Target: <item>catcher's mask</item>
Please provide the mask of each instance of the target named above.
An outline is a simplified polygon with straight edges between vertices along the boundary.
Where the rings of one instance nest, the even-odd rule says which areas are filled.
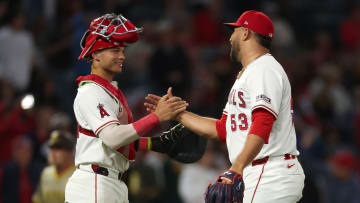
[[[110,14],[106,14],[97,18],[92,21],[88,30],[84,34],[80,42],[80,47],[82,48],[82,52],[78,58],[80,60],[91,60],[91,53],[98,50],[114,47],[124,47],[126,43],[133,43],[137,41],[140,33],[143,29],[142,28],[138,28],[122,15]]]

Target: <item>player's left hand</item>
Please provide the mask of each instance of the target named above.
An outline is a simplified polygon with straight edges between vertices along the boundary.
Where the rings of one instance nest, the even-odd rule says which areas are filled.
[[[205,194],[205,202],[208,203],[215,203],[219,202],[224,203],[242,203],[244,190],[244,183],[241,175],[233,171],[229,170],[228,170],[218,177],[217,181],[213,184],[208,186],[207,190]]]

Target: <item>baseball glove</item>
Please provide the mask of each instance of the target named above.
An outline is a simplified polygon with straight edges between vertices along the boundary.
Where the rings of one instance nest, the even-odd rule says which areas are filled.
[[[171,158],[183,163],[192,163],[198,161],[203,155],[206,149],[207,139],[199,136],[195,134],[191,131],[186,128],[180,123],[179,123],[167,131],[163,132],[159,136],[155,136],[151,137],[152,145],[152,150],[154,151],[168,154]]]
[[[218,177],[217,181],[213,184],[208,186],[207,190],[205,194],[205,203],[242,203],[244,190],[244,183],[241,175],[233,171],[229,170],[228,170]],[[223,180],[227,180],[225,181],[223,183]]]

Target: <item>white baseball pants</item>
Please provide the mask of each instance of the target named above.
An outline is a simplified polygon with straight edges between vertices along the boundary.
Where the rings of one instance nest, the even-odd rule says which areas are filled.
[[[253,166],[251,164],[244,169],[243,176],[245,187],[243,203],[296,203],[301,199],[305,176],[302,167],[297,158],[293,159],[285,160],[283,155],[276,157],[270,157],[266,163]]]
[[[65,203],[128,203],[128,190],[126,184],[122,181],[115,178],[112,178],[102,175],[80,169],[76,169],[72,176],[69,179],[65,189]]]

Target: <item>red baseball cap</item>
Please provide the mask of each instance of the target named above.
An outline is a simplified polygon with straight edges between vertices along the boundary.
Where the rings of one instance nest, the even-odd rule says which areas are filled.
[[[274,29],[273,24],[270,18],[262,12],[257,11],[253,10],[248,10],[250,11],[245,11],[237,20],[236,22],[232,23],[224,23],[225,25],[233,27],[244,27],[249,29],[257,33],[268,37],[272,40],[274,33]]]

